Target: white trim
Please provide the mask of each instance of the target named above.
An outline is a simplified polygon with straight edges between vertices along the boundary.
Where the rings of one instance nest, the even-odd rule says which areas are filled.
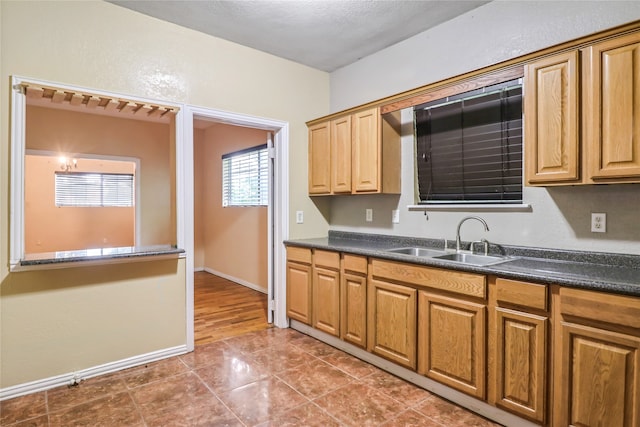
[[[530,204],[521,203],[523,204],[446,204],[438,205],[440,204],[418,205],[408,205],[407,208],[410,211],[462,211],[467,212],[471,211],[482,212],[531,212],[532,208]]]
[[[194,269],[193,262],[194,254],[193,233],[194,202],[193,187],[193,120],[195,115],[200,120],[208,120],[214,122],[265,130],[274,132],[274,143],[277,155],[274,161],[274,174],[273,239],[274,243],[273,256],[273,288],[275,301],[274,312],[274,326],[285,328],[289,325],[286,313],[286,284],[285,278],[286,254],[283,242],[288,239],[289,233],[289,124],[283,121],[201,107],[186,105],[184,109],[184,142],[182,159],[185,171],[190,171],[184,174],[185,196],[183,205],[186,211],[184,217],[192,220],[177,224],[179,228],[183,228],[186,235],[184,245],[187,255],[186,299],[187,345],[189,349],[194,349],[194,325],[193,276]]]
[[[320,331],[298,321],[291,319],[292,328],[326,343],[407,381],[417,385],[474,412],[506,426],[529,427],[534,427],[539,425],[497,408],[461,392],[423,376],[414,371],[407,369],[346,342],[336,337]]]
[[[133,367],[184,354],[188,352],[186,345],[182,345],[174,347],[168,348],[96,366],[60,375],[0,389],[0,401],[42,391],[61,386],[67,385],[101,375]]]
[[[247,287],[251,289],[262,293],[267,294],[267,290],[263,288],[258,285],[236,277],[223,273],[207,267],[206,266],[203,270],[208,273],[218,276],[233,282],[240,285]]]
[[[199,266],[201,267],[194,267],[193,271],[196,272],[203,272],[205,271],[205,267]]]

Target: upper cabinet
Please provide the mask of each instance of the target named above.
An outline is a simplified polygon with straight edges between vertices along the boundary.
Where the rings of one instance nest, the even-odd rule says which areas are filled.
[[[392,113],[382,116],[378,107],[309,124],[309,195],[389,193],[397,195],[400,191],[400,128],[399,113]]]
[[[532,62],[525,67],[525,144],[527,148],[526,165],[526,178],[528,183],[574,182],[580,179],[579,170],[579,96],[578,51],[571,51]]]
[[[584,85],[588,92],[585,105],[587,148],[590,155],[589,170],[590,178],[597,182],[616,179],[640,181],[640,33],[635,33],[594,44],[585,51],[588,61],[587,78]]]
[[[608,183],[640,182],[640,117],[637,113],[640,109],[640,32],[635,32],[593,43],[585,47],[534,60],[525,66],[525,176],[528,185],[566,185]]]

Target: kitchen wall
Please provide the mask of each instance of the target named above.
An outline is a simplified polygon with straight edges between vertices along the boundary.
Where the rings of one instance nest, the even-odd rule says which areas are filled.
[[[306,169],[306,120],[327,114],[329,109],[329,77],[326,73],[232,43],[145,16],[106,2],[96,1],[72,2],[39,2],[1,1],[0,6],[0,79],[3,83],[0,101],[0,210],[0,387],[5,388],[186,344],[186,260],[160,260],[113,265],[9,273],[9,163],[10,75],[16,75],[145,97],[178,102],[281,120],[289,123],[291,184],[290,189],[291,211],[305,209],[305,224],[291,227],[291,237],[307,237],[326,234],[327,221],[307,196]]]
[[[26,155],[25,160],[25,252],[29,254],[47,252],[108,247],[116,247],[135,246],[135,207],[118,207],[56,206],[56,173],[60,171],[60,162],[57,156]],[[135,163],[127,161],[111,161],[83,158],[78,161],[77,166],[72,172],[86,172],[128,174],[135,175]]]
[[[202,209],[202,221],[196,229],[204,254],[204,269],[213,273],[220,273],[258,290],[267,291],[268,257],[267,234],[268,228],[267,207],[222,207],[222,155],[228,153],[264,144],[267,138],[266,131],[222,124],[213,124],[206,128],[201,142],[193,141],[199,146],[196,152],[202,156],[198,166],[203,170],[194,172],[202,178],[201,200],[195,199],[195,210]]]
[[[598,31],[640,19],[640,3],[624,1],[602,2],[516,2],[494,1],[455,19],[336,71],[331,74],[331,110],[336,111],[464,73]],[[403,111],[402,168],[402,196],[362,196],[332,197],[330,203],[330,228],[337,230],[435,238],[455,239],[456,225],[465,215],[476,214],[486,219],[492,231],[484,233],[480,224],[464,224],[462,231],[463,240],[486,238],[494,243],[567,249],[640,254],[640,228],[636,217],[640,207],[640,185],[577,186],[547,189],[524,187],[524,201],[532,206],[530,212],[489,211],[485,212],[437,211],[428,212],[428,220],[423,212],[410,212],[406,206],[414,204],[414,167],[411,111]],[[607,216],[607,233],[590,233],[590,217],[592,212],[605,212]],[[391,224],[391,212],[394,208],[400,210],[400,224]],[[364,221],[366,208],[374,208],[374,220],[371,224]]]

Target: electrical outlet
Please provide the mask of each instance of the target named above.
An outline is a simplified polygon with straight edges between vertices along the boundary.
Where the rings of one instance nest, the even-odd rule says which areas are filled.
[[[392,210],[392,223],[397,224],[400,222],[399,210],[395,209],[396,210]]]
[[[591,213],[591,232],[595,232],[604,233],[606,232],[606,213]]]
[[[304,219],[303,215],[303,211],[296,211],[296,223],[298,224],[302,224]]]
[[[365,210],[365,221],[368,222],[372,222],[373,220],[373,209],[368,208],[368,209]]]

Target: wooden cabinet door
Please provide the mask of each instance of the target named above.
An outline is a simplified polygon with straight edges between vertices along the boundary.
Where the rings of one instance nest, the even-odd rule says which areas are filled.
[[[340,275],[339,271],[322,268],[318,267],[314,267],[313,272],[313,327],[320,330],[335,336],[340,336]]]
[[[485,355],[486,337],[486,309],[485,305],[420,291],[418,305],[418,372],[434,380],[481,399],[485,398],[486,359]]]
[[[525,175],[528,184],[574,181],[580,180],[579,119],[579,82],[578,51],[571,51],[532,62],[525,67],[525,146],[526,155]]]
[[[366,308],[367,302],[367,280],[365,275],[344,272],[341,278],[342,282],[341,291],[342,298],[341,333],[341,338],[346,341],[366,349],[366,338],[367,312]]]
[[[591,178],[594,180],[610,178],[640,178],[640,91],[640,33],[635,33],[595,44],[587,50],[590,63],[587,82],[589,91],[585,108],[590,114],[587,131]]]
[[[377,192],[381,191],[380,185],[381,165],[381,148],[379,119],[379,110],[375,108],[353,114],[352,119],[352,168],[353,190],[355,193],[364,192]]]
[[[545,398],[547,391],[546,383],[547,375],[547,330],[548,318],[518,311],[497,307],[495,311],[495,340],[491,340],[496,347],[494,364],[496,396],[495,404],[517,414],[544,424],[546,411]]]
[[[331,168],[330,163],[331,159],[330,138],[330,122],[322,122],[309,128],[308,166],[309,170],[309,194],[330,194],[331,190]]]
[[[557,383],[554,401],[554,426],[581,426],[636,427],[640,426],[640,338],[637,337],[573,323],[563,322],[561,326],[562,346],[557,351],[561,352],[561,357],[555,361],[560,364],[556,378]]]
[[[417,291],[411,288],[374,279],[370,279],[368,286],[368,350],[401,365],[414,370],[416,366],[416,331]]]
[[[288,261],[286,274],[287,284],[287,315],[291,318],[297,320],[306,324],[311,325],[311,296],[312,284],[311,265],[304,264]]]
[[[351,168],[351,116],[346,116],[331,121],[331,128],[330,132],[331,136],[331,186],[333,193],[350,193],[352,187]]]

